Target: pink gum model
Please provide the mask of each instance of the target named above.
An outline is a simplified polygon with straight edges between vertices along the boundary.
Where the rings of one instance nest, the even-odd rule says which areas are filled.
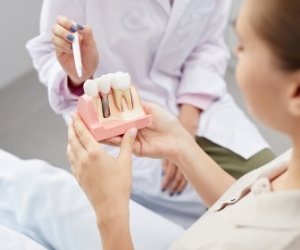
[[[111,113],[111,116],[107,118],[103,118],[101,106],[101,99],[98,97],[94,99],[91,97],[85,94],[79,98],[77,107],[77,111],[81,118],[96,140],[99,141],[116,136],[123,134],[131,128],[136,127],[134,128],[140,129],[150,125],[151,121],[151,117],[145,113],[140,104],[140,100],[135,87],[131,84],[131,92],[133,107],[133,111],[127,111],[134,115],[129,118],[124,119],[121,115],[124,111],[120,111],[116,108],[111,92],[109,94],[109,101]],[[123,100],[123,109],[125,105]]]

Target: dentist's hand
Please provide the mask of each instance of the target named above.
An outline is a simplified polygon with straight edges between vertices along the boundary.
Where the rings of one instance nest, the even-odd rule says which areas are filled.
[[[163,176],[162,191],[168,190],[170,196],[173,196],[173,194],[177,193],[177,195],[180,195],[181,193],[185,188],[187,184],[187,181],[185,177],[179,168],[171,161],[167,159],[164,159],[162,169],[163,167]]]
[[[175,193],[180,194],[185,188],[188,182],[183,174],[179,168],[171,161],[167,159],[164,159],[162,168],[163,168],[164,179],[162,185],[162,189],[164,192],[167,188],[171,197]],[[195,138],[196,132],[198,125],[199,116],[201,111],[199,109],[187,104],[182,104],[180,108],[179,119],[181,124],[186,130],[189,134]]]
[[[52,42],[55,47],[56,56],[58,60],[62,67],[69,77],[69,84],[75,87],[80,86],[83,82],[92,77],[98,65],[99,61],[99,56],[96,44],[93,35],[93,33],[90,27],[86,25],[84,26],[79,25],[75,26],[74,25],[71,20],[64,16],[57,16],[57,23],[53,25],[52,30],[53,34],[52,38]],[[79,78],[76,71],[73,57],[72,44],[74,40],[74,31],[78,31],[80,46],[82,62],[82,79]]]

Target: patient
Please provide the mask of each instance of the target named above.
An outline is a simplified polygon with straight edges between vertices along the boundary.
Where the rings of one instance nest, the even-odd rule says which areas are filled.
[[[300,101],[300,14],[300,0],[289,1],[283,0],[245,0],[237,20],[236,28],[240,42],[235,51],[239,59],[236,75],[239,85],[245,97],[248,108],[253,115],[267,125],[288,135],[293,143],[293,148],[272,162],[246,175],[237,181],[227,174],[202,150],[188,134],[173,115],[156,105],[144,103],[145,112],[152,115],[153,122],[151,126],[138,131],[133,128],[122,137],[116,137],[106,141],[121,146],[121,151],[117,158],[112,157],[96,142],[77,115],[73,115],[73,123],[69,129],[69,141],[67,154],[72,166],[72,170],[80,185],[94,208],[104,249],[132,249],[136,246],[132,240],[133,228],[130,228],[129,217],[135,216],[129,208],[129,200],[132,184],[132,166],[131,153],[144,157],[165,158],[173,162],[178,166],[209,208],[208,212],[193,225],[172,245],[170,249],[300,249]]]

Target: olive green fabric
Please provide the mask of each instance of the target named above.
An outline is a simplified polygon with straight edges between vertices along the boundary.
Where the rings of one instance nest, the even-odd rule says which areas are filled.
[[[270,149],[265,149],[259,152],[247,160],[231,151],[210,141],[205,138],[201,137],[196,137],[196,141],[199,146],[216,162],[228,173],[237,179],[239,178],[248,172],[261,166],[262,166],[275,158],[275,156]]]

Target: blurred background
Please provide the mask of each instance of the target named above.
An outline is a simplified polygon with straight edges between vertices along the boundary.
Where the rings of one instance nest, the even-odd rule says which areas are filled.
[[[22,1],[12,0],[1,4],[2,13],[0,16],[0,23],[7,24],[1,31],[0,58],[0,148],[25,159],[36,158],[46,160],[55,166],[63,168],[69,171],[69,164],[65,156],[67,141],[67,128],[62,118],[51,110],[48,103],[46,87],[39,83],[36,72],[33,69],[31,60],[28,53],[25,48],[25,43],[34,36],[38,35],[39,27],[39,18],[42,2],[41,0]],[[262,134],[269,143],[277,155],[289,148],[291,144],[286,137],[276,132],[253,120],[257,125]],[[234,74],[236,59],[233,54],[226,75],[226,79],[229,90],[240,107],[248,114],[244,101],[236,85]],[[231,15],[226,32],[226,41],[231,51],[236,43],[236,39],[232,23],[242,0],[234,0]]]

